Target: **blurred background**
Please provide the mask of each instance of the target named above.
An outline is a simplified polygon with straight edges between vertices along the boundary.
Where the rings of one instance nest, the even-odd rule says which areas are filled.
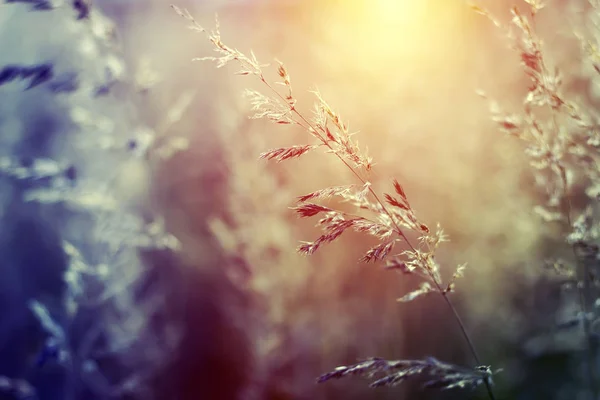
[[[52,10],[34,10],[42,1],[7,1],[0,5],[0,66],[52,63],[57,78],[76,73],[80,85],[68,94],[47,90],[48,82],[27,90],[25,82],[11,81],[0,87],[1,156],[44,157],[70,159],[80,175],[104,183],[120,207],[160,216],[166,228],[181,244],[180,250],[140,250],[140,273],[160,295],[160,315],[144,326],[152,333],[134,351],[147,352],[145,343],[166,326],[176,327],[178,340],[170,348],[159,344],[147,392],[73,394],[77,398],[239,399],[292,400],[347,399],[479,399],[487,394],[480,388],[472,392],[423,391],[410,382],[394,388],[371,389],[360,377],[316,385],[316,377],[337,367],[375,356],[391,359],[434,357],[465,366],[474,363],[455,323],[442,301],[432,295],[407,304],[395,300],[418,286],[417,280],[357,261],[371,245],[357,234],[348,234],[309,258],[295,253],[298,243],[320,235],[312,221],[298,220],[289,209],[296,197],[327,186],[355,183],[351,174],[335,158],[316,152],[277,165],[257,158],[266,149],[309,142],[305,131],[247,118],[252,113],[242,93],[245,88],[261,89],[251,76],[235,76],[236,65],[217,69],[210,62],[191,62],[192,58],[214,55],[210,43],[161,0],[95,0],[83,19],[71,2],[50,2]],[[562,251],[560,229],[542,222],[531,210],[541,200],[520,142],[497,131],[486,101],[475,93],[482,89],[509,111],[519,112],[528,84],[505,32],[458,0],[179,0],[177,6],[188,9],[203,26],[213,29],[217,12],[223,42],[247,54],[252,49],[262,63],[285,62],[301,109],[310,114],[315,97],[308,91],[316,87],[350,125],[360,145],[367,147],[376,164],[370,180],[378,191],[391,191],[391,178],[399,179],[419,217],[431,227],[439,222],[451,239],[437,254],[445,277],[450,277],[459,263],[469,263],[453,297],[484,362],[502,370],[496,377],[498,399],[569,399],[580,379],[572,361],[581,344],[575,333],[557,337],[551,332],[558,311],[570,305],[556,283],[542,273],[544,259]],[[65,289],[61,277],[67,267],[58,237],[85,237],[89,224],[84,218],[24,200],[22,183],[11,176],[2,178],[0,288],[0,375],[31,381],[41,399],[64,399],[63,391],[51,388],[70,384],[53,365],[31,366],[44,341],[38,322],[25,305],[32,298],[59,298]],[[550,0],[537,21],[551,60],[563,70],[566,91],[592,105],[600,100],[572,30],[585,18],[585,1]],[[525,9],[525,1],[482,2],[502,21],[508,23],[512,4]],[[126,151],[107,157],[101,134]],[[135,314],[147,320],[156,309],[132,303]],[[148,136],[154,138],[143,158],[134,154]],[[106,319],[105,324],[120,324],[127,319]]]

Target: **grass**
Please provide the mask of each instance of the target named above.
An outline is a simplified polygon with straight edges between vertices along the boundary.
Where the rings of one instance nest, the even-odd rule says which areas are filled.
[[[57,398],[67,399],[96,398],[150,397],[149,390],[158,371],[157,362],[167,362],[166,353],[176,347],[178,333],[171,326],[157,327],[152,319],[163,318],[166,310],[162,283],[153,282],[149,267],[142,256],[151,250],[176,251],[180,242],[169,233],[160,217],[153,211],[142,212],[140,192],[133,194],[145,174],[137,174],[138,183],[127,177],[129,172],[149,169],[151,160],[168,158],[182,146],[171,138],[162,136],[183,110],[172,110],[162,125],[163,131],[123,135],[123,130],[114,126],[126,119],[112,100],[114,84],[126,84],[129,95],[136,96],[136,90],[129,77],[118,74],[126,68],[113,40],[105,34],[113,29],[111,21],[84,1],[72,1],[67,8],[50,1],[13,1],[0,5],[2,12],[12,13],[3,29],[10,36],[38,36],[44,27],[52,26],[54,42],[50,44],[39,38],[32,43],[45,46],[33,61],[7,63],[10,59],[27,58],[18,51],[6,51],[6,65],[0,65],[0,91],[4,97],[3,106],[15,104],[14,120],[25,121],[15,129],[4,129],[0,169],[0,180],[8,191],[2,207],[2,218],[10,249],[4,248],[7,263],[3,265],[3,276],[22,275],[29,283],[17,288],[10,300],[10,313],[24,314],[31,321],[27,327],[3,323],[2,329],[10,329],[9,338],[20,336],[13,351],[5,336],[2,340],[2,367],[10,377],[0,375],[0,396],[20,399]],[[33,354],[19,354],[16,362],[13,356],[24,342],[32,342]],[[118,188],[128,179],[126,192]],[[96,71],[99,66],[103,75],[97,80]],[[131,131],[138,133],[134,124],[129,122]],[[76,46],[86,43],[81,52]],[[52,51],[61,54],[52,59]]]
[[[563,225],[564,238],[571,251],[570,259],[551,260],[552,265],[560,265],[559,273],[575,279],[574,289],[578,292],[581,313],[576,317],[582,330],[586,345],[584,355],[587,374],[587,385],[594,399],[598,398],[597,367],[597,340],[591,329],[597,318],[592,306],[598,295],[595,286],[598,250],[595,243],[597,239],[593,219],[598,197],[592,192],[598,181],[597,170],[598,164],[597,125],[595,111],[579,99],[571,99],[564,93],[561,71],[549,61],[542,40],[536,31],[537,14],[546,6],[541,0],[527,0],[528,8],[525,12],[515,6],[510,9],[514,31],[500,23],[484,8],[473,6],[475,11],[487,17],[497,26],[505,29],[521,59],[521,64],[530,84],[523,99],[523,111],[518,114],[503,113],[498,105],[492,101],[491,108],[494,120],[502,131],[521,140],[537,176],[548,192],[545,204],[538,206],[537,211],[546,217],[547,222]],[[586,51],[583,57],[583,63],[593,62],[598,55],[594,43],[581,34],[574,33]],[[587,198],[581,210],[576,209],[572,203],[578,194],[574,184],[582,184]],[[591,16],[598,13],[597,4],[591,1]]]
[[[436,251],[446,238],[440,225],[433,230],[420,220],[400,182],[392,180],[390,190],[377,190],[368,179],[374,167],[373,159],[359,146],[347,124],[317,89],[312,91],[316,99],[311,115],[303,110],[294,94],[288,70],[282,62],[276,61],[277,81],[270,81],[264,71],[269,66],[260,63],[252,52],[247,55],[225,44],[221,39],[218,22],[214,30],[207,30],[187,11],[173,6],[176,12],[190,22],[193,30],[206,35],[219,56],[198,58],[197,61],[213,61],[219,69],[233,62],[240,68],[235,74],[254,77],[265,91],[246,90],[246,95],[255,113],[250,118],[269,120],[278,125],[293,125],[306,133],[307,143],[269,150],[262,153],[259,158],[279,162],[301,157],[307,153],[322,150],[342,163],[355,178],[354,183],[324,188],[298,197],[292,209],[300,218],[317,218],[322,234],[314,240],[301,243],[297,250],[303,255],[312,255],[328,244],[337,240],[348,230],[376,238],[379,243],[366,251],[360,261],[367,263],[382,263],[388,271],[420,277],[420,288],[398,298],[398,302],[409,302],[423,296],[436,295],[448,308],[470,350],[474,363],[469,367],[457,366],[435,359],[389,361],[375,357],[349,366],[341,366],[317,379],[319,383],[359,374],[372,380],[371,387],[392,386],[415,377],[426,378],[424,386],[444,389],[484,387],[490,399],[495,399],[492,381],[495,372],[481,361],[473,341],[452,300],[459,279],[463,274],[465,264],[457,266],[450,280],[442,281]],[[505,24],[482,6],[472,5],[472,10],[485,16],[508,37],[519,57],[529,84],[523,99],[522,112],[506,113],[498,103],[490,100],[492,118],[501,130],[523,142],[537,181],[546,192],[546,201],[533,210],[549,224],[562,224],[563,240],[570,249],[570,259],[556,257],[541,264],[553,266],[561,286],[578,292],[580,313],[559,326],[580,326],[586,344],[582,361],[586,371],[586,383],[579,390],[597,400],[599,394],[597,382],[597,340],[593,328],[599,321],[593,305],[597,298],[598,231],[596,221],[599,177],[598,172],[598,118],[590,104],[566,97],[559,69],[551,64],[543,43],[536,30],[536,22],[546,6],[541,0],[526,0],[525,12],[516,6],[511,8],[511,21]],[[595,70],[600,73],[597,39],[589,40],[590,31],[574,33],[585,51],[582,63],[591,62]],[[590,0],[591,16],[598,15],[597,3]],[[594,25],[591,32],[593,38],[598,26]],[[489,100],[489,96],[480,91],[481,96]]]
[[[280,81],[268,82],[262,69],[268,66],[261,64],[253,53],[248,56],[222,42],[217,21],[216,29],[208,32],[185,10],[172,6],[176,12],[190,22],[193,30],[205,34],[220,57],[202,57],[198,61],[214,61],[219,69],[233,61],[241,67],[235,74],[253,76],[264,85],[267,94],[252,90],[245,91],[255,113],[251,118],[256,119],[264,118],[280,125],[294,125],[306,132],[313,143],[273,149],[260,154],[260,158],[280,162],[298,157],[320,148],[338,159],[356,178],[357,184],[325,188],[299,197],[293,209],[300,218],[321,217],[317,224],[324,233],[315,240],[302,243],[298,248],[298,253],[312,255],[324,245],[333,242],[348,230],[375,237],[380,243],[365,252],[361,262],[384,262],[387,269],[403,274],[414,274],[423,280],[418,289],[399,298],[398,302],[410,302],[418,297],[432,293],[438,294],[453,315],[477,365],[471,368],[465,368],[441,362],[435,359],[390,361],[373,359],[348,367],[338,367],[335,371],[320,376],[318,383],[351,375],[361,375],[371,377],[378,373],[386,375],[371,383],[372,387],[395,385],[415,375],[428,375],[430,380],[424,386],[444,389],[473,387],[482,384],[491,399],[495,399],[492,388],[492,367],[482,365],[474,345],[450,297],[455,290],[456,280],[462,276],[465,265],[459,265],[449,281],[443,282],[434,252],[446,238],[440,226],[433,231],[418,219],[401,184],[395,179],[392,184],[394,192],[378,194],[367,179],[373,167],[373,159],[358,146],[342,117],[331,108],[317,89],[313,91],[316,98],[312,117],[301,111],[293,92],[290,75],[282,62],[277,61]],[[350,212],[323,205],[323,200],[338,199],[353,206],[354,211]],[[408,248],[397,252],[393,251],[399,243],[404,243]],[[284,93],[275,89],[275,83],[284,86]]]
[[[295,86],[307,78],[287,70],[307,55],[294,49],[308,38],[301,36],[291,45],[268,28],[257,36],[288,44],[286,63],[262,64],[252,52],[243,53],[223,42],[218,26],[208,31],[183,9],[172,7],[212,44],[216,56],[195,59],[238,68],[236,74],[255,90],[245,90],[254,120],[266,120],[282,133],[301,133],[296,143],[267,150],[252,120],[236,123],[241,112],[226,110],[233,99],[213,93],[202,94],[184,73],[185,89],[177,102],[162,90],[167,79],[142,62],[142,74],[129,76],[119,47],[111,39],[115,32],[87,1],[5,0],[7,10],[32,10],[22,15],[64,26],[88,40],[83,47],[71,46],[56,60],[21,57],[0,65],[0,89],[27,110],[25,119],[4,102],[0,106],[16,113],[3,136],[0,170],[2,190],[0,249],[9,248],[7,262],[26,275],[28,262],[54,273],[65,291],[47,293],[50,285],[19,295],[40,339],[32,352],[0,378],[0,392],[16,398],[52,397],[36,379],[60,369],[62,398],[149,398],[157,385],[177,399],[197,385],[205,398],[363,398],[370,386],[373,398],[399,397],[390,387],[423,387],[441,398],[598,398],[599,210],[600,189],[598,101],[573,89],[581,81],[576,68],[587,71],[586,83],[600,84],[600,14],[596,0],[577,1],[579,12],[563,12],[560,2],[525,1],[514,7],[471,5],[471,17],[493,28],[510,46],[523,71],[516,106],[497,94],[503,78],[495,75],[473,87],[490,106],[491,122],[532,166],[520,189],[499,181],[493,192],[465,182],[472,178],[493,180],[486,167],[471,176],[439,185],[456,170],[434,176],[421,159],[437,152],[431,136],[420,136],[412,147],[405,128],[424,116],[403,107],[414,100],[438,101],[458,117],[470,112],[449,86],[411,82],[418,93],[396,105],[396,74],[431,63],[422,43],[441,38],[434,34],[395,53],[374,57],[390,49],[387,41],[372,43],[370,34],[346,44],[338,59],[326,53],[330,87],[297,92]],[[138,253],[144,249],[179,250],[180,243],[165,227],[178,226],[188,261],[203,270],[192,282],[175,314],[190,313],[192,327],[178,346],[164,302],[152,279]],[[369,131],[404,131],[385,149],[354,131],[327,94],[336,88],[343,98],[359,95],[353,119],[376,119]],[[224,119],[214,122],[205,114],[195,151],[182,157],[175,154],[191,146],[187,138],[169,135],[187,110],[199,107],[214,110]],[[164,192],[167,214],[161,219],[140,204],[138,184],[158,169],[164,171]],[[533,210],[545,231],[493,221],[505,217],[535,196]],[[434,68],[425,67],[424,79],[448,67],[447,77],[471,66],[478,55],[468,53],[465,63],[445,64],[452,51],[437,48]],[[132,126],[140,122],[124,104],[142,113],[157,82],[161,97],[147,127]],[[159,56],[170,51],[175,38],[164,39],[163,49],[147,30],[140,41],[125,47],[133,58],[146,41]],[[295,248],[294,216],[316,224],[318,235]],[[334,20],[311,32],[324,43],[347,32]],[[366,18],[371,2],[352,10],[342,1],[337,10],[354,23]],[[530,347],[524,341],[541,330],[545,341],[533,356],[509,352]],[[447,216],[443,227],[425,221],[428,200]],[[556,37],[579,50],[575,61],[553,51]],[[509,181],[522,172],[510,156],[499,162]],[[395,19],[362,27],[373,35],[388,32]],[[441,32],[457,24],[449,14],[427,27]],[[401,179],[379,179],[387,164],[399,164]],[[412,288],[387,300],[397,277]],[[540,259],[532,245],[539,236],[551,238]],[[518,298],[515,308],[528,318],[507,320],[505,310]],[[286,25],[293,19],[287,10],[278,10],[275,24]],[[407,36],[418,31],[419,22],[403,16]],[[481,196],[490,209],[470,209],[471,197]],[[67,72],[60,61],[69,58],[86,66]],[[387,63],[373,87],[367,75],[377,75],[372,63]],[[416,184],[434,187],[432,200],[419,195]],[[483,161],[499,151],[494,144],[473,158]],[[290,208],[294,179],[306,181]],[[383,271],[373,278],[359,264],[379,265]],[[396,9],[392,1],[371,15],[382,17]],[[37,145],[39,128],[57,141]],[[469,115],[479,133],[487,115]],[[555,350],[563,333],[573,343],[565,350]],[[413,56],[410,68],[395,68],[398,62]],[[168,348],[182,350],[172,365]],[[313,174],[332,175],[332,187]],[[318,20],[329,18],[317,1]],[[561,20],[557,26],[542,21],[555,15]],[[564,365],[574,361],[572,382]],[[425,87],[436,91],[435,99],[424,96]],[[459,242],[448,247],[448,231]],[[545,297],[536,292],[537,287],[551,291]],[[439,118],[426,121],[439,130]],[[190,117],[190,129],[198,127],[195,117]],[[435,162],[445,168],[448,161],[442,157]],[[35,222],[20,224],[23,214]],[[492,274],[482,264],[498,267]],[[460,248],[461,235],[470,245]],[[517,249],[511,242],[528,242]],[[355,256],[357,266],[346,265]]]

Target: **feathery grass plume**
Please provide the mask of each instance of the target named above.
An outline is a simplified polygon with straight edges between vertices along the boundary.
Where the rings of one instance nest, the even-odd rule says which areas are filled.
[[[298,145],[285,148],[279,148],[268,151],[261,154],[260,159],[275,160],[279,162],[292,158],[296,158],[301,156],[311,150],[316,146],[313,145]]]
[[[11,82],[17,79],[30,81],[25,90],[31,89],[52,79],[53,75],[53,65],[47,63],[45,64],[39,64],[30,66],[18,65],[5,65],[0,71],[0,86]]]
[[[269,65],[260,64],[253,52],[248,56],[222,42],[218,21],[214,30],[209,31],[200,25],[188,11],[172,5],[176,13],[191,23],[190,29],[206,35],[219,56],[194,59],[212,61],[220,68],[233,62],[240,66],[239,75],[252,75],[266,87],[266,94],[254,90],[245,92],[255,113],[251,118],[265,118],[278,124],[295,125],[308,133],[316,143],[263,153],[260,157],[280,161],[302,155],[318,147],[332,154],[348,168],[359,182],[360,186],[323,189],[300,197],[297,206],[293,208],[301,217],[311,217],[324,214],[317,224],[324,233],[315,240],[303,243],[297,248],[300,253],[310,255],[319,250],[322,245],[335,241],[348,230],[375,236],[381,243],[365,253],[361,260],[368,261],[384,261],[392,251],[395,243],[401,241],[407,243],[408,249],[390,256],[398,260],[404,260],[409,265],[401,272],[417,274],[423,281],[421,288],[403,297],[398,301],[410,301],[427,292],[437,292],[452,311],[477,365],[481,364],[474,346],[449,296],[455,280],[462,272],[462,266],[450,283],[444,284],[441,277],[440,268],[435,258],[435,251],[445,237],[441,228],[432,233],[426,224],[419,220],[409,202],[405,191],[397,180],[393,181],[394,194],[377,194],[367,178],[373,166],[373,159],[352,139],[356,132],[351,132],[348,125],[342,118],[325,100],[322,94],[317,90],[312,91],[316,98],[311,118],[297,107],[297,100],[293,94],[290,76],[284,64],[278,60],[277,72],[280,80],[274,83],[284,86],[286,92],[282,93],[264,76],[263,69]],[[466,375],[458,379],[452,369],[438,367],[435,371],[444,372],[431,382],[431,386],[450,387],[462,387],[467,385]],[[342,200],[354,206],[356,213],[351,213],[306,201],[337,196]],[[491,374],[479,377],[479,382],[484,384],[490,398],[493,400]],[[413,245],[406,232],[417,235],[419,245]],[[415,365],[426,362],[417,360]]]
[[[530,85],[523,99],[523,109],[517,113],[503,111],[497,102],[490,100],[490,109],[493,121],[497,123],[500,130],[522,141],[538,182],[547,195],[545,204],[537,205],[534,210],[545,222],[562,224],[565,230],[564,240],[570,246],[571,260],[557,259],[545,263],[551,265],[561,279],[568,277],[564,282],[567,289],[579,291],[578,298],[581,316],[573,317],[582,328],[585,339],[588,388],[596,399],[600,393],[597,383],[597,364],[598,344],[592,332],[591,325],[599,318],[597,310],[591,306],[599,295],[595,279],[600,235],[598,229],[598,202],[597,189],[600,182],[599,164],[598,115],[593,106],[568,98],[560,69],[552,64],[543,43],[536,30],[537,14],[546,7],[542,0],[526,0],[528,7],[526,12],[514,5],[510,10],[512,17],[510,25],[499,24],[489,11],[475,5],[475,10],[487,17],[497,26],[505,30],[514,50],[519,54],[523,71],[530,81]],[[587,60],[597,71],[597,38],[591,39],[581,32],[575,32],[574,36],[579,40]],[[584,192],[587,196],[586,205],[579,209],[574,206],[573,199]],[[590,1],[593,10],[589,14],[592,18],[600,12],[596,3]],[[481,96],[487,99],[486,93],[480,92]],[[584,188],[580,194],[577,185]],[[597,24],[593,31],[597,35]]]
[[[417,377],[425,377],[430,379],[423,384],[423,388],[434,388],[444,390],[460,388],[461,389],[473,388],[484,383],[486,379],[491,381],[492,372],[489,366],[478,366],[472,370],[440,361],[433,357],[422,360],[398,360],[390,361],[379,358],[372,358],[362,362],[348,366],[340,366],[333,371],[318,378],[319,383],[348,376],[360,376],[372,379],[382,375],[371,383],[369,387],[396,386],[407,380]]]
[[[29,4],[31,8],[29,9],[32,11],[50,11],[54,9],[63,5],[63,1],[49,0],[4,0],[5,3],[18,3]],[[71,0],[71,6],[77,14],[75,18],[79,20],[88,18],[90,14],[91,10],[91,0]]]
[[[31,11],[47,11],[51,10],[55,8],[54,2],[50,0],[5,0],[5,3],[22,3],[31,5]]]

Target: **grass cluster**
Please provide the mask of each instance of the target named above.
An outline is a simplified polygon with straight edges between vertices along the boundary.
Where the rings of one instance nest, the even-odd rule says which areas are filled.
[[[168,362],[167,353],[176,348],[180,333],[172,321],[158,326],[156,319],[165,318],[167,304],[165,298],[166,282],[153,283],[152,269],[143,256],[151,252],[175,252],[181,244],[166,228],[160,216],[145,203],[141,196],[153,160],[166,158],[179,147],[125,113],[114,100],[114,89],[120,86],[132,96],[141,96],[135,81],[126,71],[126,64],[112,33],[114,26],[108,18],[84,1],[60,3],[49,1],[5,1],[0,10],[10,16],[0,25],[4,58],[0,67],[0,103],[2,107],[2,142],[0,153],[0,179],[3,189],[1,210],[3,265],[2,299],[0,397],[26,399],[60,399],[150,397],[160,362]],[[30,41],[43,50],[22,46],[8,49],[11,36]],[[36,26],[52,27],[54,43],[50,45],[41,38]],[[45,52],[60,52],[60,57],[43,57]]]

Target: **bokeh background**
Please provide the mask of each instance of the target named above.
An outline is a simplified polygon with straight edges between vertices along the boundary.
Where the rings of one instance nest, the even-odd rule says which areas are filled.
[[[217,69],[210,62],[191,62],[192,58],[213,55],[210,43],[161,0],[94,0],[89,17],[78,21],[69,1],[47,11],[31,11],[34,2],[7,2],[0,5],[0,65],[52,63],[60,74],[77,73],[81,86],[73,93],[52,93],[41,85],[26,91],[23,81],[0,86],[1,155],[70,159],[81,175],[103,183],[122,207],[160,215],[168,231],[182,243],[179,251],[143,250],[140,269],[160,296],[161,315],[149,322],[134,352],[148,352],[147,340],[159,349],[148,388],[143,394],[76,394],[74,398],[255,399],[267,400],[485,398],[485,392],[423,392],[411,383],[394,388],[369,389],[367,381],[357,378],[316,385],[316,377],[336,367],[373,356],[395,359],[434,357],[459,364],[473,363],[454,321],[443,303],[431,296],[404,305],[395,299],[419,285],[414,279],[357,262],[370,243],[352,233],[307,258],[294,252],[299,241],[315,239],[319,233],[310,221],[298,220],[289,209],[295,197],[327,186],[355,183],[352,176],[335,158],[317,152],[276,165],[257,158],[266,149],[309,142],[306,133],[295,128],[247,118],[251,111],[241,92],[246,88],[261,88],[250,76],[234,76],[235,65]],[[487,102],[475,93],[481,88],[507,110],[518,111],[528,83],[505,32],[458,0],[180,0],[177,5],[190,11],[206,27],[212,29],[217,12],[224,43],[247,53],[251,48],[262,62],[284,61],[290,73],[300,109],[310,112],[314,98],[309,89],[316,87],[350,125],[377,164],[370,179],[378,190],[390,190],[392,177],[401,181],[418,215],[432,227],[439,222],[451,239],[438,253],[444,276],[451,276],[457,264],[469,263],[454,298],[483,360],[501,371],[496,378],[498,399],[569,399],[580,379],[572,361],[581,345],[576,334],[556,336],[552,328],[558,312],[572,305],[552,279],[543,274],[543,260],[560,252],[561,230],[542,221],[532,210],[541,198],[520,142],[503,135],[492,122]],[[87,237],[88,220],[23,200],[24,185],[10,175],[1,179],[0,375],[32,381],[41,399],[65,399],[62,387],[71,384],[58,366],[31,367],[43,341],[39,324],[26,305],[30,298],[58,299],[65,290],[62,275],[67,265],[58,237]],[[587,2],[554,0],[541,12],[537,27],[545,42],[549,59],[563,70],[566,91],[593,106],[600,98],[572,30],[583,27]],[[151,134],[156,136],[153,157],[106,156],[101,135],[126,146]],[[525,8],[525,2],[491,1],[482,3],[508,24],[512,4]],[[177,329],[179,339],[171,348],[151,340],[166,325]],[[130,313],[147,320],[155,311],[132,303]],[[101,97],[81,94],[99,90],[111,81]],[[103,322],[117,327],[132,316]],[[128,270],[129,263],[107,267]]]

